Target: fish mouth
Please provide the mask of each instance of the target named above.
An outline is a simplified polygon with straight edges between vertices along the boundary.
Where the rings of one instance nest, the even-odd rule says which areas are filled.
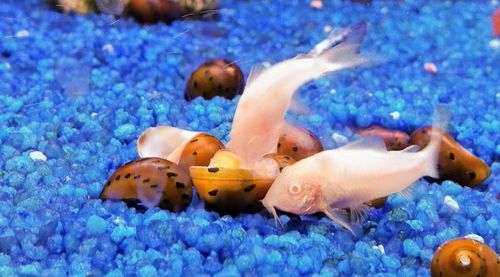
[[[276,208],[267,201],[264,199],[260,201],[263,205],[274,217],[276,227],[278,227],[278,223],[282,228],[284,228],[277,214]]]

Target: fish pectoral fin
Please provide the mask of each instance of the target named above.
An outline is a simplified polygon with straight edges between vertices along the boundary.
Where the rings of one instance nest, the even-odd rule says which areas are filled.
[[[417,145],[411,145],[409,146],[404,149],[400,151],[402,152],[406,152],[411,153],[418,152],[420,149],[421,148]]]
[[[404,198],[409,201],[413,201],[415,198],[415,193],[416,195],[415,188],[415,184],[412,184],[403,190],[399,192],[400,196]]]
[[[351,225],[350,224],[348,219],[344,213],[342,209],[332,208],[329,207],[322,210],[324,214],[330,218],[333,221],[339,224],[348,230],[354,235],[355,235]]]
[[[381,137],[375,136],[369,136],[357,140],[341,147],[337,149],[340,150],[357,150],[364,149],[378,151],[384,152],[387,151],[384,141]]]
[[[267,68],[264,64],[257,64],[252,68],[246,83],[247,83],[247,86],[255,81]]]
[[[350,209],[351,215],[351,223],[355,224],[359,224],[365,221],[368,216],[369,211],[370,207],[369,206],[365,204],[361,204],[361,205],[355,207],[351,207]]]

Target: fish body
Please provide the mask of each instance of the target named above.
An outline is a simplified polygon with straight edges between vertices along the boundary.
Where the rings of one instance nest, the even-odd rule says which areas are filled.
[[[387,151],[383,139],[379,137],[367,137],[337,149],[320,152],[285,168],[271,186],[262,203],[277,219],[276,208],[285,211],[300,215],[311,214],[318,212],[324,212],[330,218],[348,229],[352,232],[352,228],[343,214],[342,209],[349,208],[356,222],[362,220],[369,208],[363,203],[395,193],[402,192],[418,179],[424,176],[438,177],[437,167],[440,142],[442,132],[434,132],[431,141],[427,147],[416,153],[419,147],[414,145],[400,151]]]
[[[366,31],[366,24],[359,24],[339,32],[333,32],[330,37],[318,44],[309,54],[300,56],[278,63],[267,68],[261,67],[255,68],[252,72],[236,109],[230,134],[231,138],[227,145],[228,149],[241,157],[245,168],[252,170],[258,162],[264,155],[276,152],[281,130],[285,123],[284,118],[292,103],[292,97],[299,87],[309,81],[320,77],[324,74],[360,65],[370,60],[366,57],[358,54],[360,43]]]

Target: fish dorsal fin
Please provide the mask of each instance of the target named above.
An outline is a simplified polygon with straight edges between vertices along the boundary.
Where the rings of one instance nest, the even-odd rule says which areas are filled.
[[[264,72],[267,68],[264,64],[260,63],[253,66],[249,74],[247,81],[247,86],[249,85],[259,77],[257,76],[260,76],[262,72]]]
[[[339,150],[358,150],[363,149],[367,150],[382,151],[384,152],[387,151],[385,144],[383,139],[377,136],[369,136],[357,140],[341,147],[340,146]]]
[[[421,149],[420,148],[418,145],[411,145],[402,150],[400,151],[405,152],[412,153],[417,152]]]

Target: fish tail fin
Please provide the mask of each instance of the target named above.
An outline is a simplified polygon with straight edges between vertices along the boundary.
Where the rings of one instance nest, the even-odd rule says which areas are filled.
[[[369,57],[359,54],[359,49],[367,31],[367,25],[365,22],[361,22],[350,27],[341,29],[337,29],[331,32],[327,38],[315,46],[307,55],[317,60],[321,69],[326,73],[345,69],[368,63],[376,62],[377,58]]]
[[[443,106],[438,106],[434,113],[432,129],[430,142],[427,145],[421,152],[425,157],[426,161],[425,175],[434,178],[439,178],[438,167],[439,154],[441,145],[441,140],[443,136],[446,132],[450,118],[450,113],[448,109]]]

